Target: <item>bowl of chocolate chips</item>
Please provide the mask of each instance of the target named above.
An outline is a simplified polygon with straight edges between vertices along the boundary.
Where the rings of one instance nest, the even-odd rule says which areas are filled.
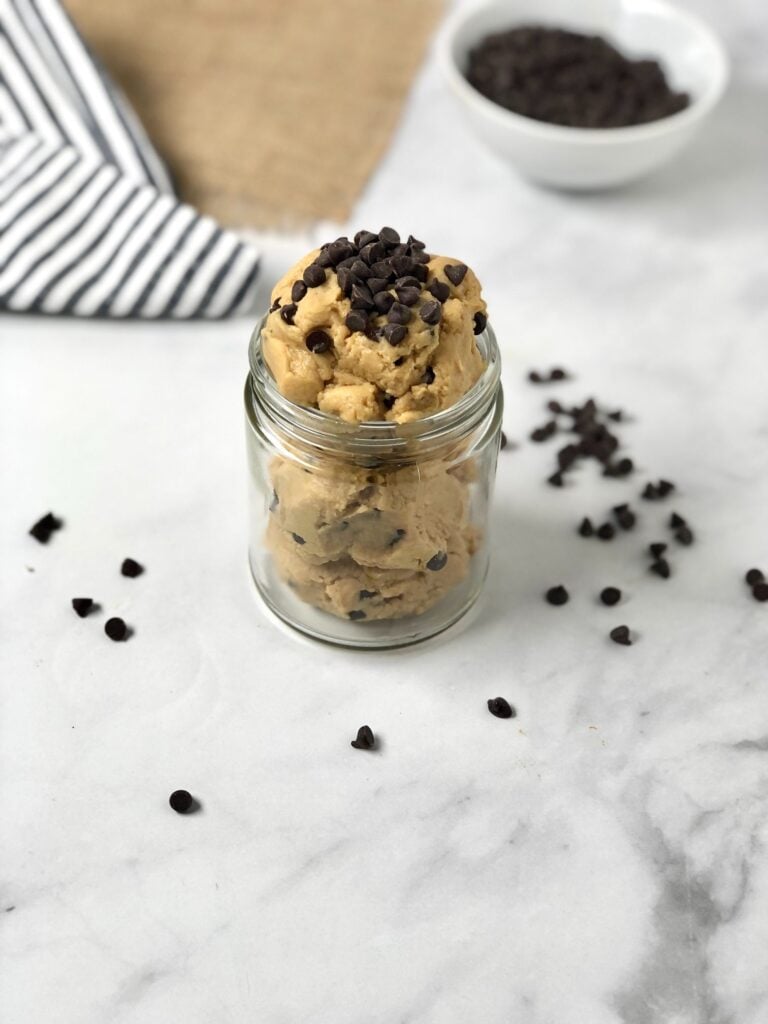
[[[441,38],[441,61],[446,79],[476,135],[523,176],[544,185],[563,189],[590,190],[618,186],[651,172],[675,156],[694,137],[723,94],[728,78],[728,57],[714,32],[698,18],[661,0],[585,0],[577,5],[570,0],[497,0],[489,5],[460,10],[446,26]]]

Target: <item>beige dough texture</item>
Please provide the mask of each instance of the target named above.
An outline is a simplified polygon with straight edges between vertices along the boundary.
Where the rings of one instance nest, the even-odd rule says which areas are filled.
[[[427,254],[416,239],[403,244],[390,228],[376,235],[361,231],[354,240],[340,239],[304,257],[274,286],[271,309],[262,332],[263,355],[281,393],[290,400],[352,422],[384,420],[406,423],[450,407],[476,383],[486,367],[475,337],[486,326],[485,306],[475,274],[456,260]],[[435,458],[417,465],[373,470],[329,459],[310,469],[286,456],[274,457],[269,469],[272,491],[266,542],[282,577],[302,600],[340,617],[356,620],[392,619],[425,612],[467,576],[479,538],[470,521],[469,488],[474,478],[473,461]]]

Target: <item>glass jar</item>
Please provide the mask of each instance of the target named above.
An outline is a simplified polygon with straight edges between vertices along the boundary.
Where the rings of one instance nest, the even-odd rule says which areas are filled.
[[[489,511],[499,446],[503,406],[499,351],[490,325],[476,339],[487,367],[471,390],[448,409],[416,421],[402,424],[388,421],[350,423],[312,408],[297,405],[280,394],[262,355],[261,323],[253,333],[249,349],[250,372],[245,388],[249,490],[249,557],[252,576],[265,603],[280,619],[313,638],[352,647],[383,648],[415,643],[446,629],[467,612],[480,593],[489,566]]]

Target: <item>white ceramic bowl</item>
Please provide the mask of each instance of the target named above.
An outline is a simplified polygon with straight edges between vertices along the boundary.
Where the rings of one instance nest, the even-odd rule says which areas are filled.
[[[523,175],[544,185],[572,189],[598,189],[622,184],[654,170],[680,151],[693,137],[721,97],[728,79],[728,58],[716,35],[699,19],[659,0],[526,0],[499,0],[486,6],[462,8],[445,26],[440,39],[440,59],[448,82],[478,137]],[[512,113],[481,95],[463,77],[469,51],[487,34],[526,24],[550,25],[604,36],[627,56],[658,59],[673,89],[690,93],[690,106],[676,114],[644,125],[607,129],[581,129],[550,124]]]

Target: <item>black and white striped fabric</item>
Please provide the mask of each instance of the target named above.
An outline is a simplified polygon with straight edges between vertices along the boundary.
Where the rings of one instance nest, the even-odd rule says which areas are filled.
[[[169,175],[128,104],[90,53],[57,0],[0,0],[0,310],[124,318],[222,318],[252,310],[259,258],[254,248],[176,198]]]

